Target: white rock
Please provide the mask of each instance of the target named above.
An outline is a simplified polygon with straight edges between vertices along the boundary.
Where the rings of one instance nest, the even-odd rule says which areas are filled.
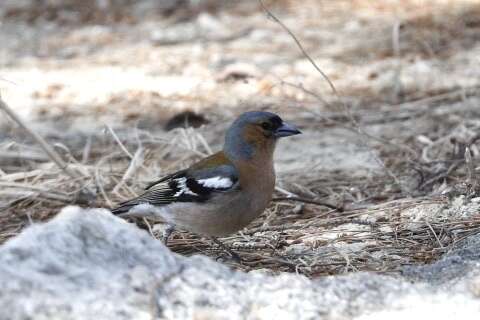
[[[150,237],[147,233],[101,209],[82,210],[76,207],[68,207],[49,223],[32,226],[0,248],[0,319],[213,319],[366,319],[397,319],[401,316],[416,317],[417,312],[425,313],[427,309],[438,319],[450,319],[457,315],[464,319],[475,319],[480,315],[480,303],[471,284],[479,270],[480,238],[471,238],[467,245],[434,265],[405,269],[405,278],[363,273],[309,280],[301,276],[285,274],[274,277],[255,272],[247,274],[233,271],[222,265],[204,257],[185,258],[172,253],[158,241]]]

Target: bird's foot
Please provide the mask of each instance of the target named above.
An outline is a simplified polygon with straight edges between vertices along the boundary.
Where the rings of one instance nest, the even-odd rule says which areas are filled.
[[[164,230],[162,235],[162,239],[165,246],[167,246],[168,242],[168,240],[171,235],[175,229],[175,227],[171,225],[167,225],[167,226]]]
[[[216,244],[228,254],[235,262],[240,263],[242,262],[242,260],[240,256],[230,248],[222,242],[216,238],[215,237],[211,237],[212,241]]]

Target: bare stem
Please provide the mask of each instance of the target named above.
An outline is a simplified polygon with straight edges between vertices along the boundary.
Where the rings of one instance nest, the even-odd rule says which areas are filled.
[[[292,31],[282,22],[274,15],[271,12],[264,4],[262,0],[259,0],[259,2],[268,17],[281,26],[292,38],[302,53],[322,76],[327,82],[329,85],[332,91],[337,97],[338,99],[338,94],[336,88],[328,77],[318,66],[303,47],[301,43]]]
[[[272,199],[272,201],[293,201],[306,203],[311,204],[328,207],[328,208],[340,211],[343,211],[343,208],[324,202],[318,201],[312,199],[308,199],[299,197],[277,197]]]
[[[41,136],[26,125],[20,118],[3,100],[0,95],[0,109],[4,111],[10,118],[31,135],[34,140],[38,143],[48,156],[63,172],[69,176],[74,179],[82,178],[82,176],[79,172],[75,171],[68,167],[68,165],[60,156]]]

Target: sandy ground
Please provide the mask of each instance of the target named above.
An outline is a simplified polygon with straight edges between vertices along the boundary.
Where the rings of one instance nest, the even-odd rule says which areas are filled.
[[[112,128],[133,154],[136,149],[135,132],[145,132],[158,140],[168,140],[185,133],[180,128],[166,133],[164,126],[172,116],[189,109],[206,117],[206,124],[196,130],[207,143],[194,148],[197,153],[188,151],[193,146],[179,139],[168,157],[155,162],[155,154],[150,154],[146,166],[127,181],[135,194],[154,175],[186,165],[200,153],[221,148],[223,131],[236,115],[246,110],[258,109],[275,111],[301,128],[304,134],[281,143],[275,156],[280,188],[301,196],[345,206],[350,209],[371,208],[394,201],[420,202],[426,198],[440,208],[429,215],[422,206],[420,215],[435,216],[460,193],[464,195],[460,206],[469,206],[467,217],[478,216],[475,188],[460,189],[468,173],[463,162],[450,171],[451,161],[459,161],[468,145],[477,167],[479,152],[476,136],[480,128],[479,88],[480,82],[480,6],[473,1],[305,1],[301,3],[293,1],[267,2],[272,11],[298,38],[306,50],[337,88],[338,97],[299,49],[289,34],[267,16],[254,0],[208,10],[196,10],[164,15],[148,9],[149,1],[114,9],[118,16],[115,20],[108,9],[96,18],[88,19],[64,7],[52,18],[44,11],[37,12],[27,5],[14,10],[6,4],[0,8],[4,15],[0,28],[0,87],[2,98],[33,128],[73,158],[80,159],[87,145],[94,150],[106,144],[116,146],[106,127]],[[42,166],[42,153],[22,131],[5,118],[1,118],[0,146],[10,152],[27,153],[40,159],[18,163],[5,155],[0,165],[4,177],[23,167],[30,171]],[[302,238],[301,245],[315,245],[370,226],[348,225],[349,221],[323,235]],[[311,217],[326,214],[324,208],[307,204],[301,208]],[[419,220],[419,212],[400,209],[396,214],[407,219]],[[256,225],[282,224],[267,212],[267,220]],[[112,203],[127,198],[128,191],[112,195]],[[122,174],[130,163],[125,159],[115,169]],[[95,164],[102,155],[94,154],[84,162]],[[26,223],[18,223],[8,236],[17,233]],[[441,220],[460,217],[459,209]],[[272,212],[295,209],[285,204],[282,210],[274,206]],[[355,243],[357,253],[369,242]],[[286,253],[297,249],[287,241]],[[30,219],[41,220],[50,214],[45,213]],[[98,205],[108,206],[108,202],[99,200]],[[1,200],[10,204],[10,196]],[[392,213],[381,209],[384,216]],[[454,242],[447,239],[446,247]]]

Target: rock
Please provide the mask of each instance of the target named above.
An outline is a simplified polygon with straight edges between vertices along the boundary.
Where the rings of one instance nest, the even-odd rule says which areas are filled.
[[[111,215],[109,211],[101,209],[82,210],[76,207],[67,207],[51,222],[32,226],[0,248],[0,319],[263,319],[384,319],[410,316],[416,318],[424,314],[436,319],[471,319],[480,316],[479,285],[480,236],[469,239],[465,245],[433,265],[406,269],[403,276],[394,277],[363,272],[310,280],[301,276],[285,274],[275,277],[259,272],[245,273],[234,271],[201,255],[188,258],[174,254],[147,233]]]

